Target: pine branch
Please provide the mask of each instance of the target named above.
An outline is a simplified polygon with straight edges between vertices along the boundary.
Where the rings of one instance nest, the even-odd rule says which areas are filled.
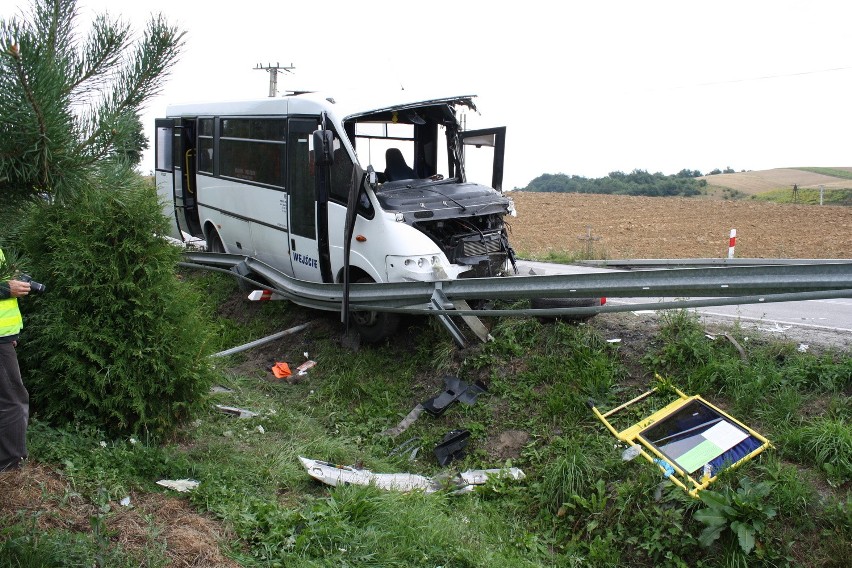
[[[44,113],[41,106],[38,102],[23,66],[20,51],[17,44],[14,44],[7,49],[12,58],[13,64],[12,66],[29,104],[37,118],[39,138],[42,142],[39,149],[40,159],[38,168],[42,174],[42,185],[46,187],[49,181],[48,171],[49,161],[47,126]]]
[[[135,49],[132,59],[121,72],[115,88],[109,97],[101,104],[101,112],[97,113],[98,123],[89,136],[78,145],[77,150],[82,154],[87,154],[87,163],[91,164],[108,155],[114,147],[115,138],[118,133],[114,126],[126,112],[137,113],[146,100],[159,93],[164,79],[176,61],[183,45],[184,32],[178,32],[176,27],[168,26],[160,14],[150,20],[143,40]],[[99,150],[90,152],[96,144],[100,146]]]
[[[67,87],[66,94],[77,92],[81,94],[89,90],[89,88],[81,88],[92,79],[99,84],[105,83],[108,71],[120,62],[122,53],[127,44],[130,34],[130,28],[128,24],[117,21],[111,23],[105,16],[99,15],[93,24],[93,28],[75,74],[76,78]],[[95,84],[91,89],[98,88]]]

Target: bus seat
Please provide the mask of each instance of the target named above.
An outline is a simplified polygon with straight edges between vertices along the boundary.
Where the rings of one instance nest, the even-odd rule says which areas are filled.
[[[388,181],[393,181],[409,179],[416,179],[417,176],[413,169],[407,165],[401,151],[397,148],[388,148],[386,151],[386,163],[385,174]]]

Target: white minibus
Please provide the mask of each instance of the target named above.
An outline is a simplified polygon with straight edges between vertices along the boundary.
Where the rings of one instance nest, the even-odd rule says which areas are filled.
[[[459,120],[461,108],[475,109],[472,95],[418,99],[401,90],[388,97],[302,93],[256,100],[175,105],[168,107],[165,118],[156,120],[156,184],[168,215],[174,219],[173,237],[204,240],[208,251],[252,256],[297,279],[318,282],[381,282],[428,281],[501,275],[513,260],[503,216],[514,213],[512,201],[501,192],[505,128],[464,131]],[[351,314],[363,338],[374,342],[391,334],[399,317],[391,313]],[[491,183],[485,186],[466,179],[465,148],[489,148]]]

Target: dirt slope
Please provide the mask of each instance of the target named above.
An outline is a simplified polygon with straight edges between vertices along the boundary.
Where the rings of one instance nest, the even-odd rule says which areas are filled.
[[[718,201],[700,199],[522,192],[509,193],[515,202],[519,217],[509,218],[511,242],[520,256],[543,256],[550,252],[573,254],[585,252],[588,242],[585,238],[591,228],[593,258],[719,258],[727,256],[730,229],[737,229],[736,256],[754,258],[852,258],[852,208],[832,206],[784,205],[746,200]]]

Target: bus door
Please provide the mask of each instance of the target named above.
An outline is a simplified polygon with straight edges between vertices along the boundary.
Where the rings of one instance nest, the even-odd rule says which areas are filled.
[[[174,182],[174,190],[175,208],[178,224],[183,231],[195,237],[204,238],[200,224],[197,203],[197,180],[196,119],[182,118],[175,129]]]
[[[321,261],[318,239],[318,228],[327,232],[327,215],[325,203],[318,207],[316,196],[316,173],[311,157],[312,134],[317,128],[317,119],[291,118],[288,125],[288,166],[287,170],[288,180],[287,190],[288,200],[290,260],[294,277],[303,280],[318,282],[324,281],[323,274],[326,273],[326,280],[330,281],[330,271],[326,263]],[[327,245],[327,234],[321,240]],[[319,224],[317,221],[319,215],[324,215]]]
[[[492,188],[498,191],[502,192],[502,187],[504,163],[506,126],[486,129],[465,131],[459,133],[462,143],[464,147],[474,147],[478,148],[489,147],[493,149],[493,153],[491,157],[492,175]],[[470,157],[465,150],[465,164],[469,164]]]
[[[170,119],[156,119],[155,124],[155,181],[159,199],[163,206],[164,216],[171,220],[169,236],[177,239],[183,240],[177,221],[175,206],[174,189],[175,188],[173,159],[174,155],[173,145],[174,141],[174,121]]]
[[[155,123],[157,134],[156,160],[158,193],[167,203],[166,210],[171,205],[178,231],[199,238],[203,238],[197,206],[195,127],[196,123],[195,119],[158,119]],[[182,238],[179,232],[177,238]]]

